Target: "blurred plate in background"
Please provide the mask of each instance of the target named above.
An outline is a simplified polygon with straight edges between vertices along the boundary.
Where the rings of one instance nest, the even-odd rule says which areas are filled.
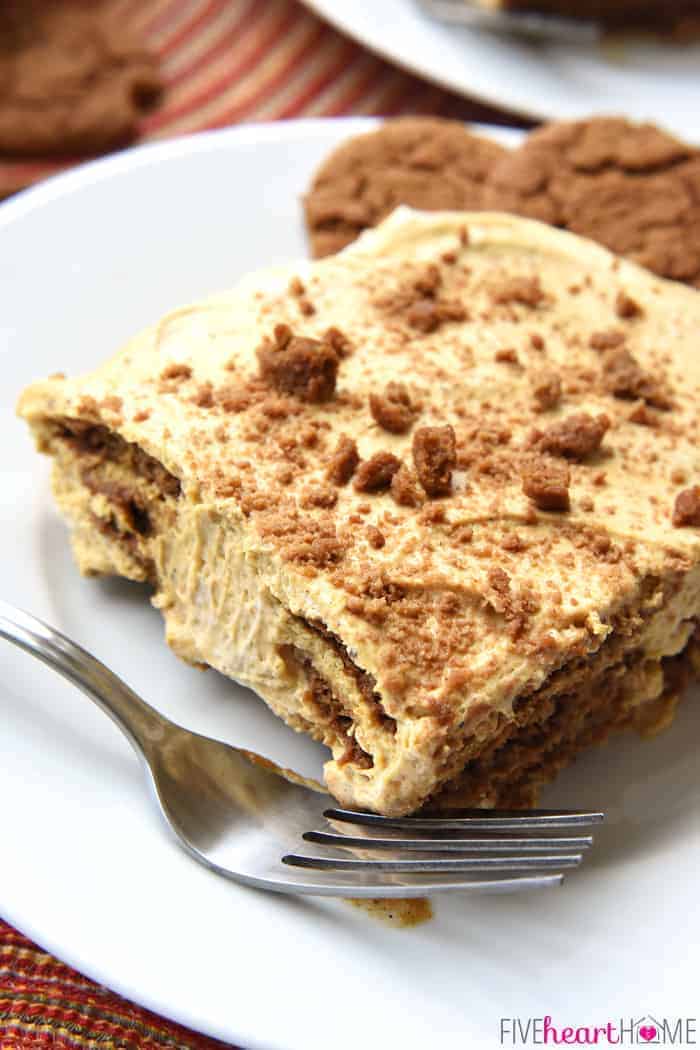
[[[365,46],[410,71],[454,91],[536,119],[567,119],[598,114],[623,114],[635,119],[654,120],[691,141],[700,142],[700,40],[686,45],[649,37],[617,37],[599,42],[528,41],[434,21],[421,10],[417,0],[383,0],[379,3],[359,3],[355,0],[304,0],[308,7]]]

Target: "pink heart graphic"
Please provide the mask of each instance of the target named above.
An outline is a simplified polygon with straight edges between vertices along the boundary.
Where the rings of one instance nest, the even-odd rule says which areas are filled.
[[[657,1027],[650,1025],[646,1025],[639,1028],[639,1034],[641,1038],[648,1042],[652,1040],[656,1037],[657,1033]]]

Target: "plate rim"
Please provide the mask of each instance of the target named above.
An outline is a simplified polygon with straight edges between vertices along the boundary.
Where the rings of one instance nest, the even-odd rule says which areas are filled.
[[[243,144],[258,141],[293,139],[300,135],[324,138],[330,129],[342,125],[347,128],[348,136],[372,131],[385,122],[397,118],[363,115],[296,118],[280,121],[260,121],[189,133],[161,141],[139,143],[109,154],[81,162],[67,170],[52,174],[0,201],[0,229],[31,211],[80,189],[118,174],[183,155],[224,149],[231,142]],[[505,142],[512,140],[514,144],[528,133],[525,128],[474,121],[458,121],[476,133]]]
[[[0,227],[23,216],[35,208],[121,172],[147,166],[151,163],[187,154],[222,148],[231,140],[242,143],[264,140],[294,138],[296,134],[318,132],[321,138],[326,129],[342,121],[357,126],[357,133],[371,130],[384,118],[371,116],[344,116],[252,122],[184,134],[162,141],[143,142],[81,162],[67,170],[52,174],[0,201]],[[485,125],[484,128],[498,129],[496,125]]]
[[[431,65],[421,61],[420,57],[412,63],[377,40],[357,31],[355,27],[331,8],[330,0],[301,0],[302,4],[341,33],[345,34],[387,62],[400,68],[405,72],[424,79],[430,83],[453,93],[467,100],[473,100],[499,109],[506,108],[509,112],[504,116],[513,116],[528,120],[542,121],[552,119],[560,119],[550,112],[540,109],[535,105],[522,107],[510,99],[506,102],[503,98],[479,85],[467,92],[447,76],[442,74]]]

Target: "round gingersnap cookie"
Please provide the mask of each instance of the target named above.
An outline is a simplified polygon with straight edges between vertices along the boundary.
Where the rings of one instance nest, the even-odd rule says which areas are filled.
[[[139,119],[158,97],[161,87],[156,60],[107,2],[87,3],[76,0],[5,0],[0,6],[0,153],[15,155],[93,154],[124,143],[134,136]]]
[[[436,118],[407,117],[386,121],[378,130],[351,138],[330,154],[317,171],[304,202],[306,220],[313,256],[319,257],[336,252],[352,241],[365,229],[375,225],[401,203],[425,210],[455,209],[472,210],[481,208],[484,182],[494,165],[507,151],[493,141],[472,134],[459,122]]]
[[[530,134],[522,146],[503,156],[490,173],[483,197],[483,207],[528,216],[596,240],[616,253],[622,254],[660,275],[700,287],[700,153],[652,124],[634,124],[622,118],[604,117],[550,124]]]

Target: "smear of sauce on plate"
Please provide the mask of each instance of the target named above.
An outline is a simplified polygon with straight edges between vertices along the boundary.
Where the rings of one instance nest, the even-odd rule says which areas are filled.
[[[347,898],[346,902],[365,911],[372,917],[393,926],[403,928],[416,926],[428,921],[433,917],[433,910],[430,901],[426,898],[392,899],[359,899]]]

